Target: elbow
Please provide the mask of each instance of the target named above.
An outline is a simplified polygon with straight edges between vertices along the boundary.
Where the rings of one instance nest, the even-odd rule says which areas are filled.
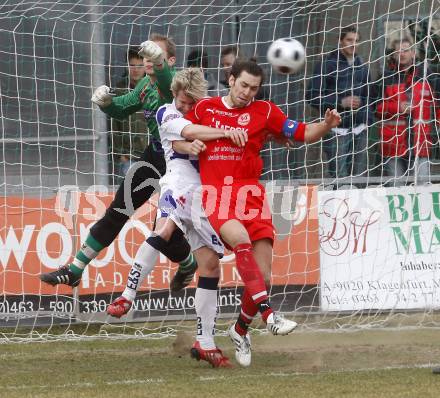
[[[187,140],[192,141],[195,139],[195,135],[193,129],[192,131],[191,125],[187,125],[189,126],[185,126],[181,132],[181,136]]]

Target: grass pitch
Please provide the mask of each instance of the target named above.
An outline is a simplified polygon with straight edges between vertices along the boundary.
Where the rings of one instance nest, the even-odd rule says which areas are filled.
[[[212,369],[206,362],[198,362],[190,358],[188,353],[192,339],[183,333],[176,337],[156,340],[148,339],[110,340],[106,339],[26,344],[0,344],[0,398],[40,397],[44,398],[143,397],[274,397],[279,398],[296,397],[375,397],[424,397],[438,397],[440,389],[440,375],[431,374],[431,366],[440,364],[440,330],[436,329],[400,330],[327,333],[298,332],[288,336],[253,335],[253,363],[247,370],[236,365],[233,369]],[[235,363],[232,343],[225,337],[217,337],[217,342]]]

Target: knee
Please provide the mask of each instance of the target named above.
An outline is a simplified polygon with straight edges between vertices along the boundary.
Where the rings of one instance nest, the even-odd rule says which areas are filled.
[[[251,244],[251,242],[248,234],[240,231],[235,232],[237,233],[229,234],[229,236],[223,236],[222,234],[223,239],[233,248],[234,248],[239,245],[244,244]]]
[[[117,210],[112,207],[111,207],[106,210],[106,211],[102,219],[104,224],[108,225],[109,226],[122,226],[128,221],[129,217],[129,216]]]
[[[217,259],[214,259],[210,261],[203,261],[198,264],[199,271],[199,276],[214,278],[219,278],[220,276],[220,270],[219,263]]]
[[[179,263],[187,258],[190,253],[191,249],[189,244],[182,234],[176,230],[172,235],[170,241],[167,241],[160,236],[154,233],[146,240],[150,245],[163,254],[169,259],[173,262]]]

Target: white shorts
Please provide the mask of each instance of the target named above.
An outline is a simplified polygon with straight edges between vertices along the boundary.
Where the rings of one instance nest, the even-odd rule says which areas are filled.
[[[161,190],[157,218],[167,217],[174,221],[177,226],[181,229],[186,236],[193,252],[194,251],[205,246],[213,250],[222,258],[224,254],[224,247],[220,239],[209,222],[202,207],[200,197],[200,185],[190,185],[179,187],[174,184],[169,184],[161,179]]]

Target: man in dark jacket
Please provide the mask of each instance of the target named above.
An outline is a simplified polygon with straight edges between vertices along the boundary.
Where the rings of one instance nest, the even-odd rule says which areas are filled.
[[[327,155],[328,165],[328,175],[333,178],[341,178],[350,175],[359,176],[366,175],[368,168],[368,127],[372,119],[372,115],[369,105],[369,100],[370,81],[368,68],[356,54],[355,49],[359,36],[355,27],[351,26],[342,29],[340,33],[339,48],[329,53],[322,62],[316,65],[307,95],[310,105],[324,115],[327,108],[335,108],[340,112],[342,119],[341,125],[333,130],[324,141],[323,148]]]
[[[212,72],[209,67],[209,57],[205,49],[193,49],[189,54],[187,58],[187,67],[202,68],[204,75],[205,79],[208,83],[208,96],[219,96],[227,95],[227,87],[223,83],[219,81],[217,74]]]

